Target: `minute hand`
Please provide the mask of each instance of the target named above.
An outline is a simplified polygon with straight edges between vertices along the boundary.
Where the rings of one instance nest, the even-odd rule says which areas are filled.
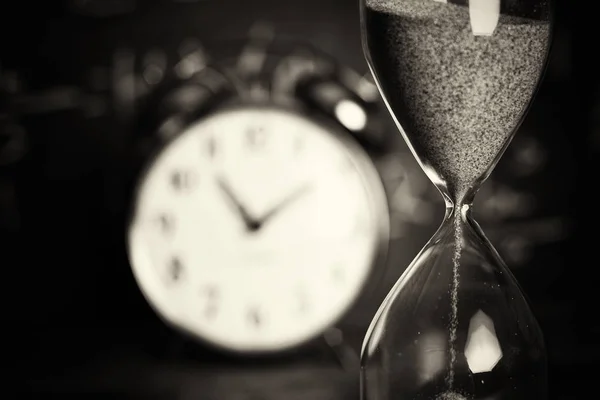
[[[286,197],[282,201],[272,208],[260,218],[256,221],[262,226],[269,220],[283,209],[299,199],[304,195],[311,189],[311,185],[306,184],[292,193]]]
[[[235,209],[241,218],[245,226],[247,231],[252,232],[256,232],[260,227],[261,223],[256,219],[251,216],[246,209],[236,197],[231,189],[223,180],[219,179],[217,182],[219,187],[231,204]]]

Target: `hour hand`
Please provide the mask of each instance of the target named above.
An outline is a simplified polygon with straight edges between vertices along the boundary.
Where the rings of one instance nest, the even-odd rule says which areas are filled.
[[[237,198],[229,186],[222,179],[218,179],[217,183],[220,189],[225,196],[241,218],[247,230],[251,232],[255,232],[259,229],[261,224],[249,214],[245,207],[241,203]]]

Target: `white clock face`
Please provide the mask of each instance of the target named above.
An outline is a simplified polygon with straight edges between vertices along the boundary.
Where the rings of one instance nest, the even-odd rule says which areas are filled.
[[[174,140],[157,156],[140,183],[129,233],[130,261],[139,286],[153,308],[168,322],[218,346],[237,351],[274,351],[292,347],[316,336],[343,315],[360,293],[387,232],[387,211],[383,190],[372,166],[356,146],[349,147],[322,126],[294,113],[272,108],[240,108],[214,114],[191,126]]]

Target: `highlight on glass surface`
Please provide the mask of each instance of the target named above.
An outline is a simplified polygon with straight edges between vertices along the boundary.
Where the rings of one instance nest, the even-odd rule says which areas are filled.
[[[446,213],[441,226],[408,267],[382,303],[364,339],[361,360],[361,400],[496,400],[545,399],[547,395],[546,356],[543,334],[517,281],[471,215],[472,203],[479,188],[491,173],[526,114],[545,70],[551,38],[551,6],[547,0],[361,0],[361,20],[365,55],[382,96],[400,132],[425,173],[442,194],[446,204]]]

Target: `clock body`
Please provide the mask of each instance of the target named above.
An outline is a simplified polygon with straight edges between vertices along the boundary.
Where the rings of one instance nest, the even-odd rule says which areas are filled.
[[[172,327],[211,345],[241,353],[277,352],[298,346],[321,334],[339,320],[357,300],[370,276],[382,260],[387,246],[389,223],[385,191],[372,161],[358,143],[338,126],[291,109],[273,105],[239,104],[217,110],[187,125],[157,150],[140,176],[135,195],[128,235],[129,260],[137,282],[146,299],[160,317]]]

